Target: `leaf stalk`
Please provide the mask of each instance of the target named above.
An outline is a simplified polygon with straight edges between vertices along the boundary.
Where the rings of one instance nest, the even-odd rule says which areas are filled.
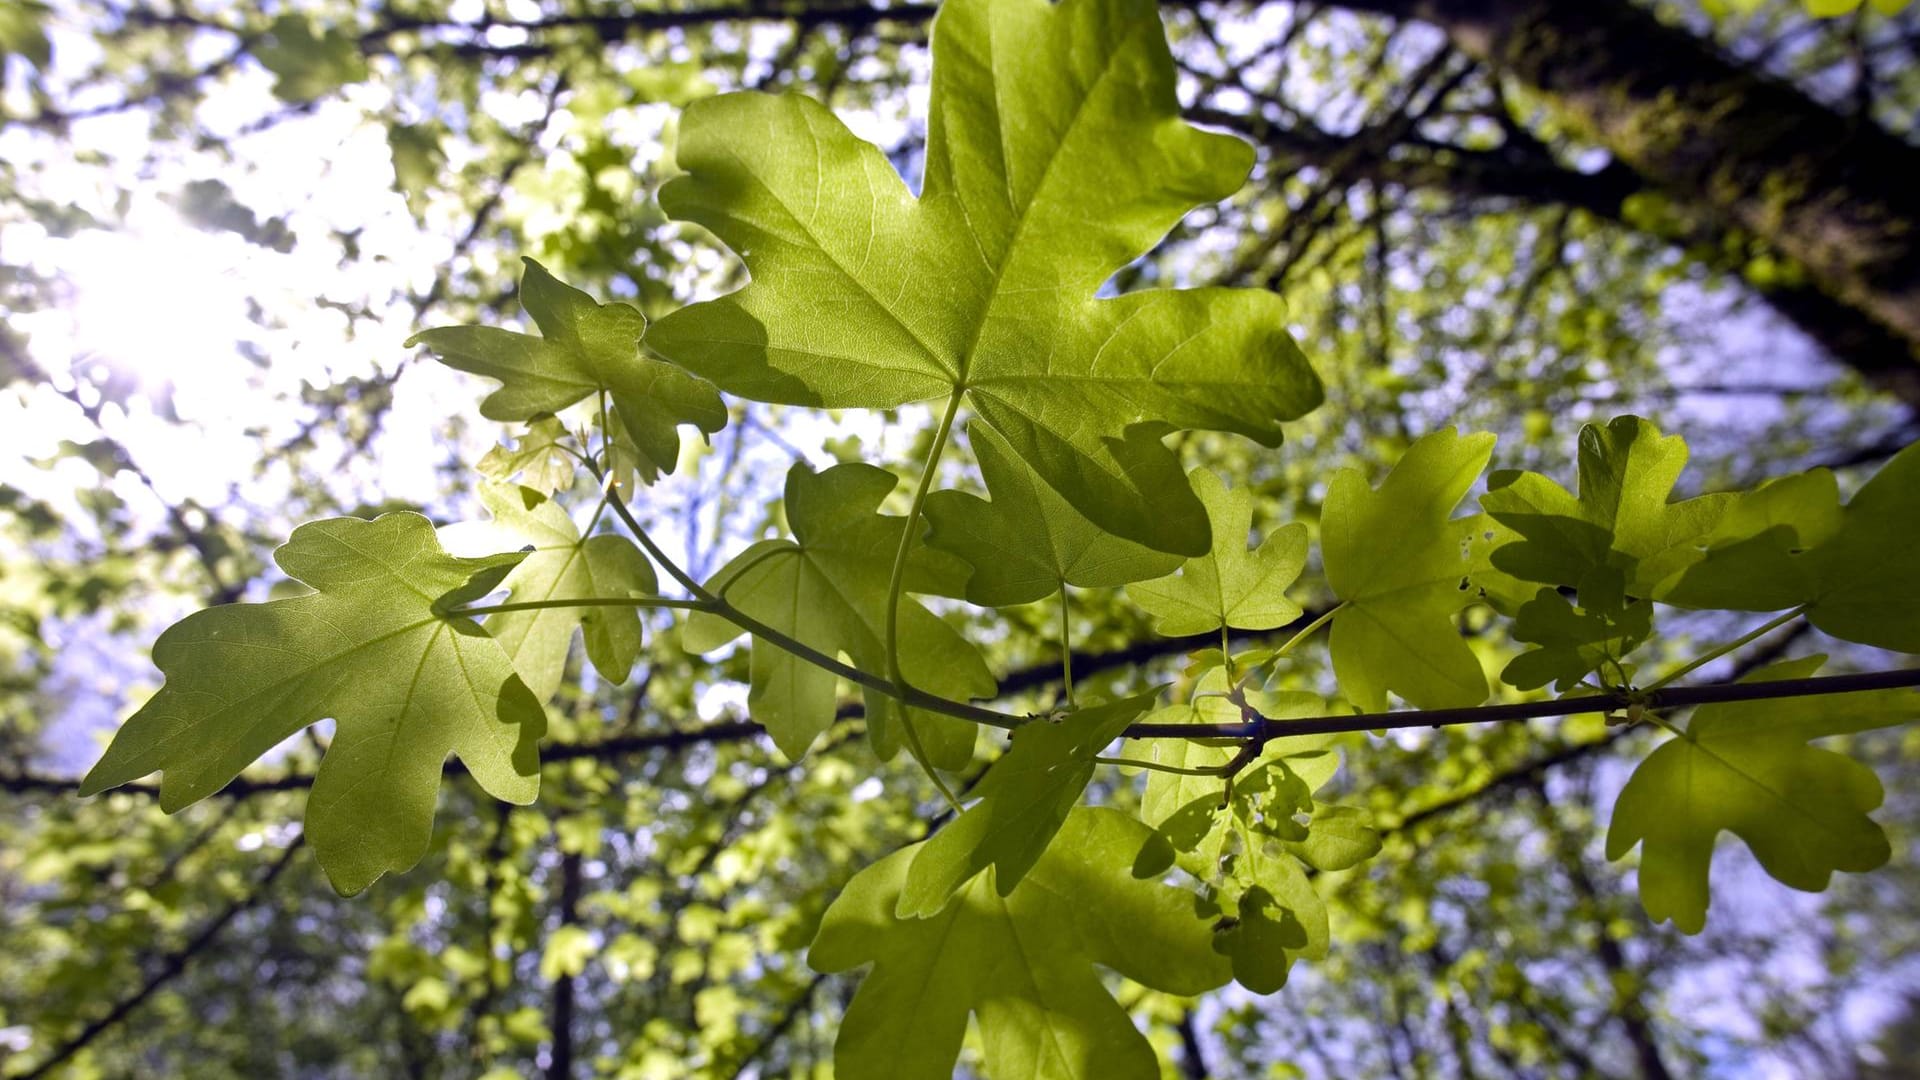
[[[447,616],[475,616],[520,611],[592,607],[666,608],[690,610],[710,610],[710,605],[704,601],[659,597],[590,597],[586,598],[507,602],[498,604],[455,608],[443,613]]]
[[[899,607],[904,587],[905,573],[926,499],[948,440],[963,397],[963,391],[956,388],[948,401],[922,469],[905,521],[891,570],[886,600],[884,647],[890,683],[904,690],[911,689],[903,673],[898,650]],[[930,763],[909,708],[901,708],[899,716],[908,748],[916,761],[956,813],[962,808],[958,798]]]
[[[1809,605],[1802,605],[1780,615],[1749,632],[1709,651],[1668,673],[1643,689],[1647,691],[1654,691],[1666,686],[1697,669],[1754,641],[1768,633],[1804,615]]]
[[[1327,624],[1346,606],[1346,602],[1342,601],[1326,611],[1290,638],[1276,650],[1275,657],[1288,655],[1294,647],[1306,640]]]

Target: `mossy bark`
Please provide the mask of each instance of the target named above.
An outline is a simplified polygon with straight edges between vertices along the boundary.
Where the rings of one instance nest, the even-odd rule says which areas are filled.
[[[1911,395],[1920,348],[1920,151],[1864,119],[1844,116],[1787,85],[1727,60],[1708,43],[1624,0],[1352,0],[1347,6],[1437,24],[1463,52],[1542,94],[1651,187],[1714,216],[1722,226],[1749,234],[1803,268],[1817,295],[1782,286],[1781,308],[1834,348],[1877,350],[1883,382],[1904,382]],[[1887,346],[1903,345],[1909,370],[1885,365]],[[1855,314],[1865,324],[1848,333],[1837,308]]]

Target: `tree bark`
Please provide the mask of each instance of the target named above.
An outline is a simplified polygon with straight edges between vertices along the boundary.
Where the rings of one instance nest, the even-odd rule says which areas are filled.
[[[1619,943],[1609,931],[1608,901],[1589,872],[1581,845],[1583,838],[1555,817],[1552,800],[1544,783],[1536,781],[1531,787],[1541,826],[1551,837],[1571,884],[1593,921],[1594,950],[1614,995],[1614,1016],[1626,1034],[1643,1080],[1672,1080],[1673,1074],[1665,1064],[1653,1016],[1646,1004],[1640,988],[1645,976],[1630,964]]]
[[[576,981],[574,975],[562,973],[553,981],[549,1025],[552,1036],[549,1061],[545,1072],[546,1080],[572,1080],[574,1069],[573,1027],[576,1002]],[[578,922],[578,907],[582,890],[581,856],[577,853],[567,853],[561,858],[561,886],[558,901],[559,924],[564,926]]]
[[[1209,1080],[1210,1071],[1196,1026],[1194,1010],[1189,1008],[1183,1011],[1176,1028],[1180,1037],[1182,1050],[1179,1062],[1182,1076],[1189,1080]]]
[[[1352,179],[1408,189],[1436,191],[1462,201],[1572,207],[1624,228],[1663,239],[1686,251],[1712,253],[1704,260],[1718,269],[1729,269],[1720,254],[1744,246],[1745,234],[1725,224],[1717,215],[1672,213],[1656,233],[1628,211],[1634,197],[1654,191],[1634,169],[1618,161],[1589,174],[1574,170],[1553,159],[1543,148],[1472,150],[1437,144],[1403,143],[1385,150],[1358,145],[1367,135],[1340,136],[1296,125],[1281,128],[1246,114],[1202,107],[1188,113],[1192,120],[1241,132],[1264,146],[1283,170],[1342,163]],[[1920,407],[1920,366],[1910,343],[1881,323],[1805,281],[1778,280],[1770,283],[1747,283],[1759,297],[1835,361],[1853,368],[1870,384]]]
[[[1825,299],[1852,312],[1872,327],[1849,336],[1836,324],[1817,336],[1839,348],[1868,347],[1876,332],[1905,345],[1909,367],[1920,354],[1920,171],[1920,151],[1865,119],[1840,115],[1794,88],[1725,59],[1711,45],[1623,0],[1342,0],[1347,7],[1435,24],[1464,52],[1545,96],[1566,116],[1649,184],[1684,203],[1706,207],[1726,226],[1749,234],[1802,265]],[[1810,297],[1793,296],[1781,309],[1797,321],[1824,324],[1835,320]],[[1916,376],[1890,370],[1885,374],[1896,381]]]

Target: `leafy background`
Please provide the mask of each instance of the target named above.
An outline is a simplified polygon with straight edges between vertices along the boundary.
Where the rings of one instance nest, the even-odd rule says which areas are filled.
[[[789,1075],[823,1069],[855,982],[807,969],[800,952],[853,872],[915,837],[930,794],[904,759],[882,767],[846,720],[796,769],[744,722],[745,649],[703,663],[680,650],[655,614],[633,683],[611,687],[573,658],[552,737],[612,750],[550,759],[538,805],[510,809],[462,779],[447,785],[427,864],[349,901],[335,897],[299,843],[301,794],[263,780],[165,818],[149,796],[71,797],[103,734],[155,687],[146,651],[161,627],[206,603],[279,595],[268,553],[300,520],[420,507],[440,521],[481,516],[471,463],[504,433],[476,415],[481,383],[420,362],[400,342],[427,325],[517,325],[519,256],[535,256],[564,280],[656,313],[736,285],[741,270],[701,231],[666,221],[649,197],[671,174],[678,108],[723,89],[794,87],[824,99],[915,177],[925,132],[926,9],[861,7],[604,9],[567,4],[125,8],[117,5],[0,6],[6,84],[0,142],[0,678],[0,897],[0,1045],[10,1075],[83,1034],[80,1075]],[[1419,435],[1450,424],[1501,435],[1493,463],[1568,479],[1577,424],[1632,410],[1690,439],[1689,495],[1819,463],[1841,467],[1844,487],[1915,437],[1912,382],[1816,298],[1791,262],[1638,182],[1532,98],[1385,5],[1275,3],[1166,7],[1186,104],[1262,144],[1255,180],[1222,206],[1197,211],[1115,284],[1262,284],[1278,290],[1329,394],[1277,452],[1194,434],[1181,453],[1256,492],[1254,528],[1314,521],[1337,466],[1378,477]],[[1214,1075],[1899,1075],[1913,1067],[1913,796],[1888,783],[1893,865],[1812,898],[1778,889],[1732,849],[1721,853],[1713,920],[1698,938],[1649,925],[1597,827],[1625,780],[1623,758],[1593,748],[1648,739],[1593,720],[1356,740],[1336,786],[1386,826],[1386,851],[1333,887],[1335,948],[1270,998],[1227,992],[1194,1004],[1122,988],[1173,1069],[1202,1059]],[[785,515],[779,485],[791,460],[903,459],[930,437],[928,410],[805,420],[778,406],[738,407],[732,423],[649,495],[643,510],[702,577]],[[1915,14],[1821,18],[1778,4],[1658,7],[1663,17],[1852,119],[1913,139]],[[1073,635],[1082,685],[1112,690],[1178,674],[1184,649],[1107,591],[1076,591]],[[1012,608],[988,651],[1012,707],[1046,707],[1057,695],[1054,609]],[[1862,736],[1854,749],[1895,779],[1917,748],[1897,733]],[[290,741],[261,776],[312,772],[327,727]],[[1749,623],[1707,615],[1668,623],[1672,640],[1720,641]],[[1518,649],[1470,622],[1468,644],[1495,669]],[[1877,663],[1808,631],[1778,649]]]

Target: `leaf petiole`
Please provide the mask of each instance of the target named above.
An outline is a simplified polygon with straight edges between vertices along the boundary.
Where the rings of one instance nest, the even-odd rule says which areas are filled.
[[[512,602],[451,609],[444,612],[445,616],[473,616],[518,611],[594,607],[668,608],[707,611],[712,610],[712,605],[705,601],[658,597],[588,597],[578,598]]]
[[[899,606],[904,586],[904,576],[928,493],[961,403],[963,392],[957,388],[950,397],[938,426],[907,514],[891,571],[886,601],[884,645],[890,683],[904,691],[910,689],[901,667],[898,649]],[[960,812],[962,804],[932,766],[926,754],[910,709],[900,710],[901,723],[909,751],[955,812]]]
[[[1297,645],[1304,641],[1330,622],[1348,603],[1343,601],[1329,609],[1291,637],[1274,652],[1275,658],[1286,655]]]
[[[1127,767],[1186,776],[1226,776],[1226,765],[1206,767],[1173,766],[1151,761],[1119,757],[1103,756],[1095,756],[1094,761],[1099,764]]]
[[[655,543],[617,492],[612,493],[608,504],[648,555],[712,614],[722,618],[772,645],[855,684],[873,690],[908,705],[1009,731],[1026,723],[1028,718],[933,695],[907,686],[899,686],[886,679],[841,662],[744,613],[700,585]]]
[[[1072,668],[1071,621],[1070,599],[1067,584],[1062,580],[1059,584],[1060,606],[1060,642],[1062,673],[1066,703],[1069,708],[1073,708],[1075,703],[1074,681]]]
[[[1782,614],[1741,636],[1709,651],[1668,673],[1643,689],[1647,691],[1658,690],[1697,669],[1754,641],[1768,633],[1804,615],[1809,605],[1801,605]]]

